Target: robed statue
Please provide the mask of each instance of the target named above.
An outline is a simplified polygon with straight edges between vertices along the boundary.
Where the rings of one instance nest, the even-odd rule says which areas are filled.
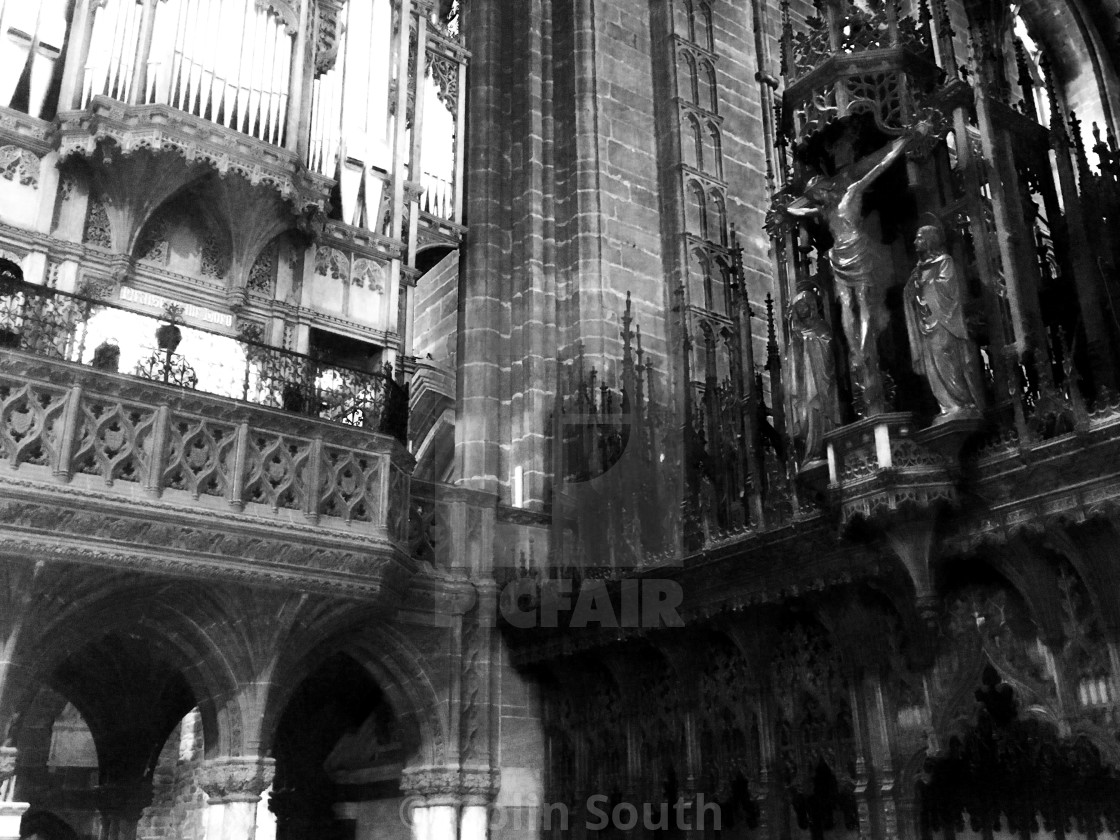
[[[788,317],[790,329],[792,381],[790,387],[793,427],[794,434],[802,443],[802,466],[824,458],[824,434],[840,425],[836,367],[832,332],[822,315],[820,298],[816,287],[810,285],[801,289],[791,301]]]
[[[863,216],[865,194],[868,188],[896,161],[915,137],[927,135],[931,129],[926,123],[919,123],[914,132],[900,137],[829,178],[817,175],[808,181],[804,194],[807,206],[790,205],[786,211],[792,216],[818,219],[826,224],[833,240],[828,257],[841,307],[842,327],[850,348],[851,364],[868,416],[886,410],[876,339],[886,325],[885,290],[892,282],[892,272],[882,264],[879,244],[868,234]]]
[[[914,369],[927,380],[940,409],[939,421],[978,411],[984,401],[976,346],[968,336],[962,303],[964,291],[955,262],[947,252],[940,227],[924,226],[918,230],[915,242],[919,260],[906,285],[904,295],[906,322]]]

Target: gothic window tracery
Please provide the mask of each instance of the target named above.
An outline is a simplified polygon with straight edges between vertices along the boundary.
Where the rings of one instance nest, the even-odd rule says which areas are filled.
[[[708,236],[707,203],[705,190],[701,184],[696,181],[689,181],[687,187],[686,224],[688,232],[705,240]]]
[[[700,91],[697,65],[697,61],[690,51],[685,50],[681,53],[684,63],[685,76],[684,83],[685,94],[693,105],[700,106]]]
[[[713,122],[709,122],[707,128],[709,142],[708,147],[709,151],[705,158],[707,165],[706,171],[719,179],[723,178],[722,140],[719,127]]]
[[[270,244],[256,258],[250,270],[247,282],[247,287],[250,292],[271,298],[275,289],[278,249],[276,244]]]
[[[685,160],[686,164],[698,170],[704,171],[705,166],[704,143],[702,131],[699,120],[692,114],[688,114],[685,120],[688,141],[685,146],[687,156]]]
[[[725,201],[720,191],[712,187],[709,191],[707,218],[708,216],[708,224],[707,237],[723,246],[727,246],[727,223]]]
[[[711,5],[707,2],[701,0],[695,7],[694,20],[694,30],[696,36],[692,39],[708,50],[714,52],[715,48],[714,30]]]
[[[699,106],[706,109],[712,113],[718,113],[718,94],[715,67],[708,59],[700,59],[697,63],[698,91],[696,102]]]

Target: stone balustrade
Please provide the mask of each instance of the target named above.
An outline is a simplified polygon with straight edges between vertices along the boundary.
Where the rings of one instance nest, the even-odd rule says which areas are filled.
[[[412,565],[406,550],[411,459],[401,443],[387,435],[11,350],[0,353],[0,502],[5,520],[23,534],[13,545],[24,553],[80,559],[109,566],[162,567],[175,574],[231,574],[239,578],[306,579],[311,588],[346,589],[364,597],[376,597],[385,585],[394,588],[409,576]]]

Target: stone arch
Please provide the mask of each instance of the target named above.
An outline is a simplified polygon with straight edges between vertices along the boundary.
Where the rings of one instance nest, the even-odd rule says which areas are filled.
[[[709,282],[709,277],[711,270],[711,257],[706,248],[702,246],[696,246],[691,249],[689,275],[689,296],[691,305],[700,306],[706,299]]]
[[[718,91],[716,71],[713,63],[705,58],[697,61],[698,91],[698,97],[696,104],[714,114],[718,114]]]
[[[715,44],[713,18],[711,4],[705,0],[700,0],[696,7],[697,27],[699,37],[697,41],[710,51],[715,51]]]
[[[1085,523],[1077,527],[1056,527],[1047,530],[1044,540],[1045,546],[1070,563],[1088,592],[1095,612],[1105,628],[1114,633],[1120,630],[1120,605],[1106,595],[1120,587],[1120,577],[1114,569],[1112,559],[1120,545],[1120,538],[1113,527],[1106,522],[1095,521]]]
[[[681,49],[680,55],[684,62],[686,81],[688,86],[686,96],[689,102],[695,105],[700,105],[700,93],[698,71],[696,58],[690,50],[686,49]]]
[[[686,187],[686,231],[702,239],[708,238],[707,198],[704,188],[698,181],[688,180]]]
[[[89,157],[68,159],[68,166],[89,184],[90,193],[86,241],[92,241],[117,253],[132,255],[142,228],[156,210],[176,194],[211,177],[216,177],[203,163],[186,161],[178,156],[168,156],[149,149],[140,149],[126,153],[114,140],[101,140]],[[91,240],[88,236],[93,212],[99,207],[100,218],[96,227],[99,240]]]
[[[694,23],[693,0],[682,0],[674,5],[676,33],[681,37],[694,42]]]
[[[974,694],[986,668],[994,668],[1002,680],[1014,689],[1020,699],[1025,714],[1045,719],[1054,717],[1052,676],[1045,672],[1046,662],[1036,661],[1037,650],[1035,646],[1042,632],[1035,621],[1029,599],[993,564],[977,564],[974,559],[959,579],[941,581],[943,610],[941,624],[944,640],[938,653],[940,679],[932,685],[931,706],[933,713],[931,728],[937,737],[945,742],[966,725],[974,710]]]
[[[721,190],[714,187],[708,191],[707,209],[708,227],[707,233],[708,238],[723,246],[727,246],[728,232],[726,206],[725,199]]]
[[[717,178],[723,179],[722,137],[720,129],[717,123],[713,121],[707,121],[707,142],[706,146],[710,151],[706,158],[708,166],[705,171],[709,172]]]
[[[130,245],[130,256],[139,261],[155,262],[181,274],[195,274],[220,279],[228,276],[232,257],[232,237],[230,225],[220,214],[212,212],[213,203],[209,198],[210,176],[203,176],[187,183],[163,200],[138,222],[135,236]],[[197,260],[193,253],[181,253],[195,245],[198,249]]]
[[[685,119],[689,143],[685,146],[688,157],[684,160],[687,164],[700,171],[705,171],[706,159],[702,130],[699,121],[694,114],[688,113]]]
[[[400,632],[386,625],[371,623],[369,615],[342,616],[325,634],[320,627],[311,633],[319,642],[306,645],[295,645],[283,654],[273,676],[260,723],[260,747],[263,754],[270,750],[280,718],[297,687],[313,673],[318,663],[328,656],[340,653],[350,657],[369,673],[386,696],[398,722],[409,727],[417,748],[409,764],[413,766],[430,766],[458,758],[447,755],[449,723],[445,706],[441,701],[420,651]]]
[[[198,604],[197,592],[189,584],[179,588],[161,582],[137,586],[111,586],[66,605],[51,624],[42,628],[34,642],[27,643],[16,653],[25,665],[14,682],[12,696],[6,698],[9,708],[19,710],[31,700],[38,685],[48,681],[58,668],[92,641],[87,630],[91,627],[99,628],[98,640],[117,632],[136,634],[180,672],[193,692],[201,714],[208,751],[236,749],[235,724],[227,703],[236,695],[237,679],[222,642],[209,633],[199,617],[178,606],[177,601]]]
[[[417,247],[416,268],[422,275],[436,266],[446,257],[458,249],[443,243],[431,243]]]

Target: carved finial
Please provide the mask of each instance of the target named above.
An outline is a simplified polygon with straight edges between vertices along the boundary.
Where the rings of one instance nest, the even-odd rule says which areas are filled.
[[[780,9],[782,28],[782,35],[780,41],[780,73],[784,76],[789,75],[791,69],[790,52],[793,35],[792,24],[790,16],[790,9],[789,0],[781,0]]]
[[[1069,124],[1079,176],[1079,183],[1083,185],[1088,183],[1091,174],[1084,145],[1081,129],[1081,122],[1077,116],[1075,111],[1071,110],[1069,114]]]
[[[1029,61],[1023,42],[1019,37],[1014,37],[1014,47],[1018,76],[1018,81],[1023,98],[1023,113],[1036,121],[1038,117],[1034,93],[1034,82]]]
[[[939,21],[939,28],[942,38],[950,40],[956,35],[952,25],[951,17],[946,0],[937,0],[939,7],[940,14]]]
[[[767,349],[769,358],[776,360],[779,353],[779,349],[776,334],[776,329],[774,313],[774,302],[772,294],[768,292],[766,298],[768,341]]]

